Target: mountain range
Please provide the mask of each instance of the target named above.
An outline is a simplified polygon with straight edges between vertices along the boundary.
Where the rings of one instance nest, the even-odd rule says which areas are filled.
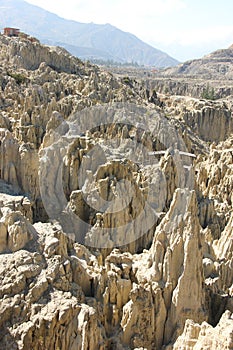
[[[0,0],[0,25],[2,28],[7,26],[20,28],[21,31],[36,37],[43,43],[51,45],[58,45],[64,47],[72,54],[82,59],[97,59],[106,61],[109,60],[121,63],[129,63],[133,62],[141,65],[154,66],[159,68],[173,66],[179,62],[167,54],[149,45],[141,40],[131,33],[125,32],[109,24],[82,23],[75,21],[62,18],[37,6],[28,3],[22,0]]]

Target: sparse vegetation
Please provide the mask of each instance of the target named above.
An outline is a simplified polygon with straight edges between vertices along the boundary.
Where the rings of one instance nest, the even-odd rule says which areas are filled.
[[[122,78],[122,82],[129,85],[130,83],[130,78],[127,76],[126,76]]]
[[[140,68],[144,67],[144,65],[140,65],[136,62],[132,61],[133,62],[120,62],[109,59],[103,60],[105,59],[96,59],[94,58],[89,60],[94,64],[101,65],[101,66],[114,67],[133,67],[137,68],[142,67]]]
[[[19,85],[20,85],[26,82],[27,81],[27,77],[20,73],[15,73],[7,72],[8,76],[9,76],[15,79],[16,83]]]
[[[211,88],[209,84],[207,84],[206,89],[205,87],[201,95],[202,98],[210,100],[214,100],[216,99],[216,95],[215,91],[213,87]]]

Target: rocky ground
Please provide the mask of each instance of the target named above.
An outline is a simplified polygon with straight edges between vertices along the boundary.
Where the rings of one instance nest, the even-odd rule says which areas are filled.
[[[216,51],[199,59],[190,60],[173,67],[162,70],[153,68],[145,67],[133,68],[135,67],[107,67],[114,73],[121,77],[129,77],[133,80],[141,80],[151,90],[155,89],[157,92],[172,95],[180,95],[191,96],[195,98],[203,98],[213,100],[223,98],[232,97],[233,91],[232,85],[233,75],[233,45],[228,48]]]
[[[233,142],[233,105],[231,97],[214,101],[185,96],[160,94],[147,85],[128,78],[121,78],[75,58],[62,49],[44,46],[26,39],[10,38],[0,36],[0,236],[0,345],[1,350],[25,349],[42,350],[146,349],[150,350],[233,349]]]

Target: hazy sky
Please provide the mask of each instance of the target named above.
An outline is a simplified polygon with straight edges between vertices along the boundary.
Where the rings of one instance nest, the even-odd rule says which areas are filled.
[[[200,57],[213,51],[220,48],[225,48],[233,44],[233,0],[143,0],[139,1],[135,0],[67,0],[63,1],[47,0],[27,0],[27,2],[37,5],[58,15],[65,18],[87,23],[92,22],[102,24],[109,23],[123,30],[134,34],[144,41],[166,52],[181,61]]]

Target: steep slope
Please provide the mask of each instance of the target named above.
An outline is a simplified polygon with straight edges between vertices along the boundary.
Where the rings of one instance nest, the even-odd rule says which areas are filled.
[[[217,79],[221,80],[226,79],[233,79],[233,47],[231,46],[230,48],[218,50],[205,56],[201,59],[191,60],[181,64],[176,67],[169,69],[165,70],[163,75],[180,76],[194,76],[203,78],[208,79]]]
[[[39,38],[42,42],[49,43],[53,45],[58,42],[63,44],[72,53],[79,56],[79,54],[84,58],[110,59],[119,62],[137,62],[138,64],[151,65],[158,67],[165,67],[174,65],[178,63],[175,59],[145,43],[132,34],[124,32],[109,24],[99,25],[92,23],[86,24],[64,19],[59,17],[36,6],[30,4],[22,0],[0,0],[0,20],[1,26],[15,26],[26,32]]]
[[[233,147],[231,111],[232,101],[211,102],[184,97],[166,96],[158,100],[156,92],[147,90],[143,85],[127,78],[120,79],[68,54],[64,49],[46,46],[24,39],[0,36],[0,281],[0,346],[2,350],[50,349],[73,350],[134,350],[142,348],[147,350],[178,349],[194,350],[203,346],[212,350],[232,350],[233,321],[232,216],[233,186],[232,152]],[[209,130],[219,123],[221,117],[221,130]]]

